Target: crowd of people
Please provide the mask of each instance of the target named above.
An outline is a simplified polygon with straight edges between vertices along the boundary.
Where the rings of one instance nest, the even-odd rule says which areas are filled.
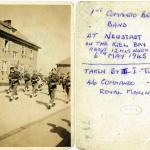
[[[58,85],[62,85],[62,88],[63,92],[66,92],[67,98],[66,103],[67,105],[70,101],[71,80],[70,76],[70,72],[69,72],[66,74],[62,73],[60,74],[58,70],[55,68],[51,69],[48,76],[46,77],[41,76],[37,71],[33,71],[32,75],[31,73],[30,73],[26,70],[22,73],[20,73],[17,66],[10,68],[10,72],[8,77],[9,81],[9,89],[7,90],[7,94],[10,94],[10,101],[16,100],[19,98],[18,95],[18,86],[20,85],[20,81],[23,80],[24,80],[24,87],[23,92],[29,92],[30,98],[38,96],[37,95],[38,91],[41,91],[43,86],[46,85],[48,86],[48,94],[50,98],[49,99],[48,105],[48,109],[51,109],[54,105],[55,107],[55,95],[57,88]],[[30,86],[32,86],[32,90],[30,90]]]

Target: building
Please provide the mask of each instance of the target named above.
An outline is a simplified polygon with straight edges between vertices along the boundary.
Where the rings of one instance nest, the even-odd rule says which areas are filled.
[[[70,66],[71,68],[70,62],[70,58],[66,58],[66,59],[62,61],[57,64],[57,68],[59,71],[59,73],[62,73],[67,74],[65,73],[70,72]]]
[[[38,50],[40,47],[29,41],[25,36],[21,34],[18,30],[11,26],[11,20],[8,20],[4,21],[0,21],[0,82],[4,82],[8,81],[9,68],[17,65],[18,66],[20,71],[23,72],[24,70],[28,70],[31,71],[36,69],[37,59],[37,54]]]

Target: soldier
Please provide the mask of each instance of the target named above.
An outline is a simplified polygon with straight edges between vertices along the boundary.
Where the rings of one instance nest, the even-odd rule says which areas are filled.
[[[14,67],[10,67],[10,72],[8,76],[9,82],[9,89],[5,91],[7,91],[7,95],[8,94],[12,91],[12,85],[11,78],[13,74],[14,70]]]
[[[40,91],[42,91],[42,87],[43,87],[45,83],[43,75],[40,73],[39,72],[39,76],[38,89]]]
[[[29,91],[30,79],[31,79],[30,75],[28,71],[25,71],[23,78],[24,77],[25,84],[25,88],[23,90],[24,92],[28,91],[27,92]]]
[[[71,88],[70,90],[71,86],[71,82],[70,73],[69,71],[67,74],[67,76],[65,80],[65,88],[67,95],[67,99],[66,103],[67,105],[70,101],[70,92]]]
[[[34,70],[32,77],[31,76],[32,89],[32,93],[30,94],[30,98],[34,97],[32,96],[36,97],[37,95],[37,91],[38,85],[39,77],[36,70],[35,72]]]
[[[14,99],[18,100],[16,99],[20,98],[18,97],[17,88],[19,84],[19,80],[21,79],[20,74],[19,70],[18,72],[18,68],[17,65],[14,69],[14,71],[11,76],[11,82],[12,86],[11,84],[12,88],[12,94],[10,98],[10,102],[11,101]]]
[[[59,83],[60,81],[60,85],[62,85],[63,93],[65,89],[65,78],[64,74],[61,74],[60,79]]]
[[[55,105],[54,101],[55,97],[55,94],[57,86],[58,81],[58,77],[55,71],[55,70],[52,69],[52,70],[49,75],[48,80],[48,88],[50,97],[49,106],[48,104],[48,109],[49,109]]]

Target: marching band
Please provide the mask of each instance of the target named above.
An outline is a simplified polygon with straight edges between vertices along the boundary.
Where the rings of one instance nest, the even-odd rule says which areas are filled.
[[[65,92],[67,97],[66,103],[67,105],[70,101],[71,80],[70,76],[70,72],[69,72],[66,74],[62,73],[60,74],[58,70],[55,68],[51,69],[48,76],[46,77],[42,77],[41,74],[34,70],[32,74],[30,73],[26,70],[22,73],[20,73],[17,66],[10,68],[10,72],[8,76],[9,83],[9,87],[7,91],[6,89],[7,94],[10,94],[10,102],[14,100],[15,100],[19,99],[18,94],[18,86],[20,85],[20,81],[23,80],[24,80],[24,86],[23,93],[30,92],[30,99],[39,95],[37,95],[38,91],[41,91],[43,86],[46,85],[48,86],[48,92],[49,98],[48,107],[46,108],[50,109],[55,106],[55,93],[57,89],[57,86],[60,85],[62,86],[62,92]],[[30,91],[30,85],[32,86],[32,90]]]

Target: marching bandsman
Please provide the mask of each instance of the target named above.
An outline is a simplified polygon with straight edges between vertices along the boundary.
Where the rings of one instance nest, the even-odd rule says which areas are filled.
[[[9,82],[9,89],[7,90],[7,94],[9,94],[12,90],[12,84],[11,79],[14,71],[14,67],[10,67],[10,72],[8,76]]]
[[[39,76],[38,89],[40,91],[42,91],[42,87],[44,86],[45,82],[43,77],[41,73],[39,73],[39,75],[37,76]]]
[[[68,71],[67,76],[65,80],[65,88],[67,95],[67,99],[66,103],[67,105],[70,101],[70,94],[71,86],[71,82],[70,71],[69,73]]]
[[[13,99],[17,99],[16,100],[20,97],[18,97],[17,88],[19,84],[19,80],[21,80],[20,71],[19,73],[18,68],[17,65],[14,69],[14,70],[10,78],[11,82],[12,89],[12,93],[10,99],[11,102]]]
[[[27,70],[24,72],[24,76],[23,76],[25,83],[25,87],[23,91],[26,92],[27,91],[28,93],[29,89],[30,81],[31,79],[30,74]]]
[[[34,97],[32,96],[36,97],[37,95],[37,91],[38,85],[39,77],[37,73],[37,71],[34,71],[32,76],[31,77],[32,89],[32,93],[30,94],[30,98]]]
[[[65,90],[65,78],[64,74],[61,74],[60,79],[60,84],[62,85],[63,93]]]
[[[63,84],[62,83],[63,75],[62,73],[59,77],[59,85]]]
[[[49,109],[55,105],[54,101],[55,99],[55,94],[58,82],[58,77],[55,70],[53,69],[52,69],[49,75],[48,80],[48,87],[50,98],[48,108]]]

